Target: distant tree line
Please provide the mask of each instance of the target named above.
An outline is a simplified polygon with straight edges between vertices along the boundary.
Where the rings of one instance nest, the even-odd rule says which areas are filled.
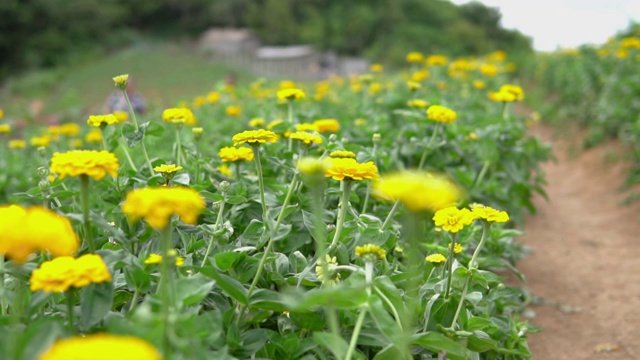
[[[499,49],[515,52],[531,52],[531,40],[518,32],[501,28],[499,11],[476,2],[458,6],[444,0],[134,0],[1,0],[0,8],[0,76],[4,77],[21,69],[51,66],[128,45],[144,36],[167,38],[190,38],[211,27],[248,27],[254,30],[265,44],[280,45],[305,43],[349,55],[363,55],[379,61],[400,61],[406,52],[413,50],[453,55],[485,53]]]

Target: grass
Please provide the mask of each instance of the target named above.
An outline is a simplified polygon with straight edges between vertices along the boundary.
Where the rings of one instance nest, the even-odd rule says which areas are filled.
[[[134,82],[135,90],[141,93],[152,106],[173,106],[176,99],[189,99],[212,90],[217,83],[223,82],[227,74],[233,73],[240,82],[248,80],[251,76],[245,71],[210,61],[205,55],[185,46],[173,44],[147,44],[140,45],[71,67],[33,71],[9,80],[0,93],[0,107],[4,108],[6,113],[29,119],[52,116],[70,116],[81,113],[102,113],[104,101],[115,89],[107,79],[119,74],[128,73]],[[78,109],[77,104],[83,104],[84,108]],[[40,112],[33,107],[41,107]],[[41,102],[38,106],[34,101]]]

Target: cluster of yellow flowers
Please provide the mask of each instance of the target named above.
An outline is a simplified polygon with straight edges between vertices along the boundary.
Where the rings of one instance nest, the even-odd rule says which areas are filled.
[[[87,335],[73,337],[56,341],[53,346],[39,357],[39,360],[111,360],[115,359],[124,360],[161,360],[163,359],[159,352],[149,343],[137,337],[102,333],[97,334]]]
[[[62,153],[57,152],[52,155],[50,172],[60,175],[60,179],[64,179],[67,176],[72,176],[87,175],[96,180],[101,180],[107,174],[116,177],[119,165],[118,160],[113,153],[106,151],[80,150],[73,150]]]
[[[325,177],[330,177],[336,180],[355,180],[359,181],[364,180],[378,180],[379,176],[377,167],[372,161],[361,164],[352,158],[335,158],[331,160],[331,166],[325,170]]]
[[[205,202],[201,195],[196,191],[190,188],[178,187],[166,188],[143,188],[134,190],[128,193],[122,206],[122,210],[128,217],[132,221],[136,221],[141,218],[145,218],[146,222],[152,227],[156,229],[163,229],[168,226],[171,216],[175,214],[179,216],[182,221],[189,224],[195,224],[201,212],[204,210]]]
[[[66,256],[59,257],[41,264],[39,268],[33,271],[30,280],[30,288],[32,292],[40,290],[47,292],[64,292],[72,288],[80,288],[95,283],[99,283],[111,281],[111,276],[105,263],[99,255],[92,254],[88,254],[77,258]]]
[[[498,102],[511,102],[520,101],[524,99],[524,92],[521,86],[514,85],[510,84],[506,84],[501,86],[498,92],[488,92],[488,98],[493,101]]]
[[[428,108],[426,112],[428,119],[439,122],[444,123],[452,123],[457,117],[457,113],[449,108],[439,105],[433,105]]]
[[[197,124],[197,121],[193,113],[190,109],[186,108],[170,108],[164,110],[162,114],[162,118],[164,122],[176,124],[185,124],[189,126],[193,126]]]
[[[445,176],[424,171],[412,171],[408,170],[389,174],[382,177],[379,182],[374,183],[373,190],[373,195],[381,199],[389,201],[400,201],[410,210],[414,212],[425,211],[436,211],[459,202],[463,199],[464,193],[462,189],[452,181]]]
[[[254,160],[254,153],[251,148],[243,147],[238,148],[234,147],[224,147],[220,149],[218,154],[223,162],[232,162],[239,161],[243,160],[250,161]]]
[[[0,239],[0,254],[4,254],[16,262],[24,262],[30,254],[41,251],[47,251],[54,256],[69,256],[75,254],[79,246],[79,240],[67,218],[41,207],[32,207],[26,208],[16,205],[0,207]]]
[[[478,204],[471,204],[471,210],[465,208],[459,209],[454,206],[447,207],[436,212],[433,217],[434,222],[436,226],[440,227],[444,230],[453,233],[457,233],[465,227],[471,224],[475,220],[480,219],[489,222],[507,222],[509,218],[508,214],[504,211],[500,211],[484,205]]]

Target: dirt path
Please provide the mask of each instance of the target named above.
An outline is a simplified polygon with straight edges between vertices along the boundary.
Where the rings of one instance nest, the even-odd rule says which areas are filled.
[[[534,296],[540,297],[541,304],[532,306],[535,316],[529,322],[544,329],[542,333],[529,336],[530,344],[535,359],[551,360],[562,359],[640,359],[640,201],[628,206],[619,206],[625,195],[618,190],[625,177],[625,169],[622,161],[611,161],[611,153],[619,153],[620,147],[611,143],[570,157],[572,144],[565,136],[553,136],[550,128],[540,127],[533,131],[554,145],[558,163],[549,163],[544,166],[548,179],[547,189],[550,200],[535,199],[540,212],[526,220],[526,236],[520,239],[534,252],[518,266],[527,277],[528,287]]]

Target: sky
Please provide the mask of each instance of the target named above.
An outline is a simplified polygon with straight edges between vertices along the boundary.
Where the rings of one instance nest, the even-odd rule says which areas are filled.
[[[559,48],[573,48],[585,43],[601,44],[618,31],[626,28],[632,19],[640,23],[640,0],[515,0],[479,0],[489,7],[497,7],[501,10],[503,28],[516,29],[533,38],[533,45],[536,50],[543,51],[551,51]],[[450,0],[457,4],[466,3],[470,0]]]

